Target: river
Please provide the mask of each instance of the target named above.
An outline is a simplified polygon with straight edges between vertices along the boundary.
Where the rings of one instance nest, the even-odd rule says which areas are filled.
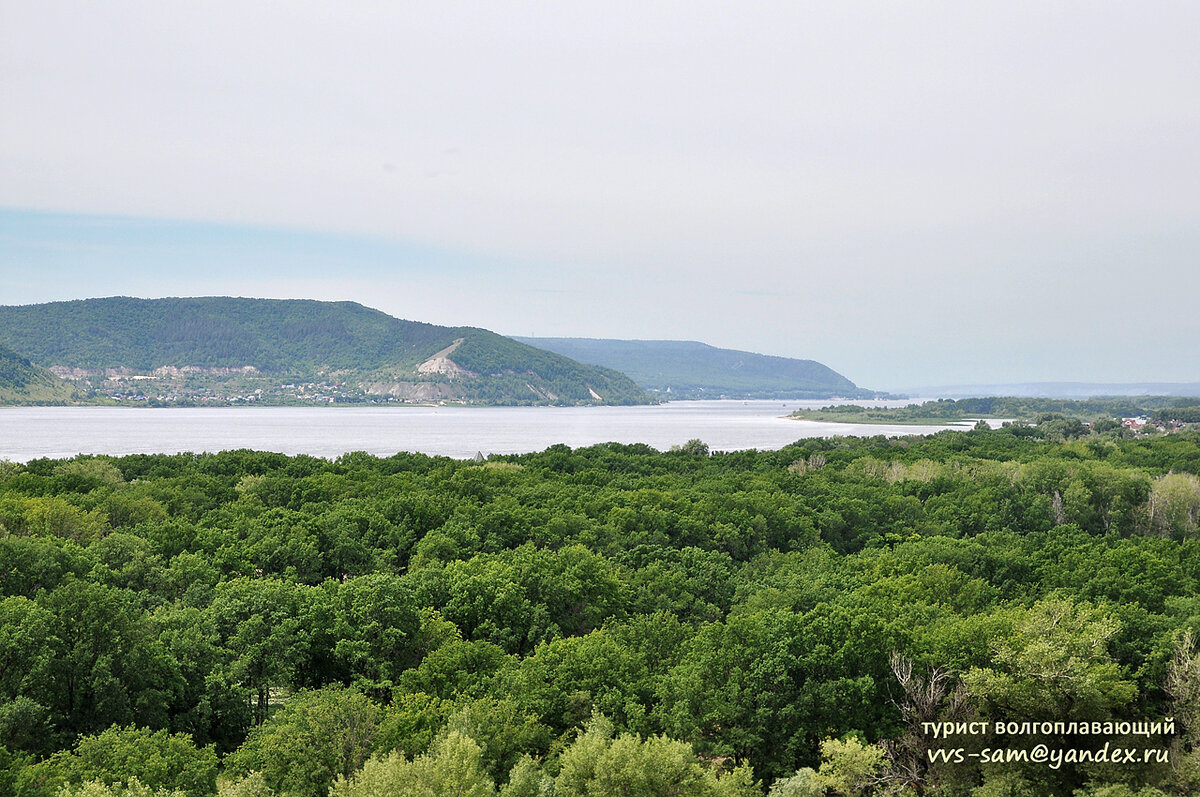
[[[309,408],[277,407],[212,408],[0,407],[0,459],[23,462],[40,457],[63,458],[81,453],[119,455],[141,453],[211,452],[244,448],[331,458],[352,450],[383,456],[405,451],[464,458],[482,454],[537,452],[559,442],[575,448],[603,442],[646,443],[662,451],[692,439],[704,440],[712,450],[776,449],[802,438],[836,435],[904,435],[929,433],[952,427],[823,423],[782,418],[798,407],[820,408],[831,401],[675,401],[656,406],[618,407],[507,407],[485,408],[443,407],[361,407]],[[905,405],[911,401],[865,402],[877,405]]]

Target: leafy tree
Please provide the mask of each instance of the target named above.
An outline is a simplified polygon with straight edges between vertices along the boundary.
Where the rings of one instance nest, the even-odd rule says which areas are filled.
[[[260,773],[265,784],[273,790],[302,797],[323,797],[335,779],[351,777],[372,753],[382,714],[381,709],[360,692],[340,686],[331,686],[320,690],[304,691],[291,698],[278,712],[252,732],[244,744],[227,761],[228,772],[240,774]]]
[[[246,687],[254,697],[254,721],[259,724],[267,718],[271,688],[303,682],[305,669],[313,660],[313,635],[328,626],[308,622],[313,602],[328,603],[330,598],[321,591],[274,579],[257,580],[237,578],[219,584],[207,612],[225,645],[234,655],[230,670],[233,679]]]
[[[136,598],[127,591],[74,579],[39,597],[40,605],[54,616],[50,703],[65,733],[94,733],[113,724],[133,723],[161,727],[167,724],[168,709],[182,685],[177,663],[153,633]]]
[[[554,779],[544,772],[532,757],[525,755],[518,761],[509,774],[507,783],[500,789],[500,797],[551,797],[554,789]]]
[[[214,617],[200,609],[178,604],[159,607],[149,615],[150,626],[170,655],[178,662],[182,685],[168,708],[171,730],[190,733],[200,744],[214,743],[219,753],[226,753],[239,746],[251,726],[253,718],[248,691],[232,674],[234,655],[224,647]]]
[[[1177,722],[1179,731],[1170,746],[1172,766],[1171,779],[1180,792],[1193,792],[1200,788],[1200,653],[1197,649],[1196,638],[1192,630],[1188,629],[1177,642],[1166,672],[1164,690],[1171,698],[1171,715]]]
[[[15,699],[0,703],[0,738],[8,749],[15,751],[27,751],[44,754],[53,750],[55,736],[51,722],[50,712],[45,706],[23,695],[19,695]]]
[[[53,698],[54,658],[59,642],[54,634],[55,620],[53,614],[27,598],[17,596],[0,600],[0,737],[9,748],[45,752],[52,738],[47,709]]]
[[[453,711],[457,704],[421,692],[413,693],[399,693],[393,702],[386,709],[377,734],[375,750],[382,753],[398,752],[410,758],[428,750],[445,725],[447,714]]]
[[[86,782],[76,787],[65,787],[58,792],[58,797],[183,797],[186,792],[161,788],[154,789],[134,777],[123,783],[109,784],[96,780]]]
[[[645,725],[653,697],[654,682],[649,676],[645,660],[605,630],[598,630],[581,637],[562,638],[540,646],[517,667],[501,675],[502,688],[517,698],[560,735],[573,730],[588,719],[594,711],[609,712],[626,728],[642,729]]]
[[[556,793],[562,797],[621,797],[634,794],[650,797],[704,797],[722,795],[747,797],[761,793],[751,778],[748,767],[741,766],[722,777],[701,766],[688,745],[663,736],[644,739],[628,734],[614,737],[612,724],[598,715],[561,756],[559,773],[555,780]]]
[[[385,794],[391,797],[493,797],[495,793],[494,783],[485,771],[482,758],[483,752],[479,744],[458,732],[451,732],[439,741],[430,752],[409,760],[396,752],[385,758],[372,758],[366,762],[361,771],[351,778],[340,776],[330,792],[330,797],[378,797]]]
[[[689,440],[681,446],[673,446],[671,451],[679,451],[685,454],[704,457],[709,456],[709,446],[702,440],[695,438]]]
[[[488,642],[472,642],[456,640],[443,645],[428,653],[417,667],[407,671],[400,677],[400,686],[407,692],[424,692],[445,700],[461,697],[472,697],[481,695],[492,678],[514,664],[514,659],[497,646]]]
[[[819,769],[803,768],[790,777],[776,781],[768,793],[768,797],[821,797],[825,795],[844,795],[850,797],[869,794],[881,780],[885,754],[881,747],[865,745],[855,737],[849,737],[843,740],[829,739],[823,740],[820,747],[822,760]]]
[[[75,785],[98,781],[105,783],[128,782],[129,797],[135,797],[142,792],[135,789],[158,789],[181,793],[189,797],[208,797],[216,791],[217,757],[212,746],[197,748],[190,737],[184,734],[171,734],[164,730],[153,731],[147,728],[113,726],[99,734],[81,737],[72,751],[60,751],[32,768],[34,780],[49,784],[63,783]]]
[[[760,774],[780,775],[793,769],[806,753],[816,747],[818,734],[880,727],[888,709],[879,698],[878,686],[891,678],[885,651],[898,646],[897,632],[867,614],[853,612],[841,607],[820,605],[801,617],[778,611],[732,615],[725,623],[706,626],[693,638],[683,659],[659,683],[660,713],[667,732],[693,743],[703,754],[750,760]]]
[[[417,599],[433,604],[470,639],[490,641],[512,653],[527,652],[538,643],[563,635],[587,633],[620,609],[623,587],[613,566],[602,557],[580,545],[567,546],[557,551],[539,550],[528,544],[500,554],[476,556],[466,561],[450,562],[441,572],[420,584]]]
[[[1168,797],[1167,793],[1150,786],[1136,789],[1123,784],[1107,784],[1076,790],[1073,797]]]
[[[55,467],[53,472],[57,476],[78,477],[80,481],[84,491],[103,485],[116,485],[124,483],[125,479],[119,468],[110,460],[106,458],[81,456],[71,460],[66,461]]]
[[[1194,475],[1169,473],[1154,481],[1151,487],[1147,509],[1149,522],[1153,531],[1160,534],[1177,538],[1195,535],[1200,525],[1200,479]]]
[[[1009,635],[995,640],[992,666],[973,669],[963,675],[965,686],[987,707],[1008,717],[1060,719],[1094,719],[1109,716],[1112,711],[1129,703],[1137,692],[1135,686],[1123,678],[1120,668],[1108,655],[1108,643],[1119,628],[1108,612],[1087,603],[1056,598],[1042,601],[1016,615]]]
[[[7,535],[0,529],[0,595],[34,597],[41,590],[52,590],[69,576],[81,577],[86,575],[94,565],[94,561],[86,549],[71,541],[40,537],[27,537]]]
[[[531,754],[543,755],[549,750],[551,739],[550,729],[540,723],[534,715],[522,710],[517,701],[512,698],[482,698],[466,703],[448,718],[445,727],[448,733],[457,732],[478,742],[483,749],[482,764],[494,781],[501,782],[524,755]]]
[[[97,562],[89,575],[91,580],[137,593],[152,594],[160,591],[158,580],[162,576],[163,564],[161,558],[154,553],[152,545],[146,540],[135,535],[117,532],[108,535],[90,545],[87,549]]]
[[[267,785],[264,777],[261,772],[253,772],[243,777],[219,782],[217,791],[218,797],[273,797],[276,793]]]
[[[417,638],[420,621],[411,591],[401,578],[385,574],[375,574],[348,580],[338,590],[337,618],[333,633],[337,640],[332,655],[349,670],[347,679],[373,694],[380,695],[389,690],[399,679],[402,672],[418,661]]]

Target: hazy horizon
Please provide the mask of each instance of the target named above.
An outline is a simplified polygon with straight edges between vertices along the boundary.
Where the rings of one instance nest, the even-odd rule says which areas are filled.
[[[356,3],[277,7],[219,1],[191,7],[118,1],[94,6],[49,0],[0,8],[0,92],[7,118],[0,130],[0,304],[106,296],[232,295],[357,301],[398,317],[522,336],[697,340],[716,346],[819,361],[868,389],[979,383],[1199,381],[1200,58],[1192,40],[1200,7],[1179,1],[1141,4],[1019,3],[794,6],[706,3]]]

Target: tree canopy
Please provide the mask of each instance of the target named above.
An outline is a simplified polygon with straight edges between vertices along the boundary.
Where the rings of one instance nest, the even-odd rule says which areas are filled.
[[[770,452],[665,451],[613,444],[469,461],[405,454],[383,459],[352,453],[332,461],[251,451],[39,460],[0,467],[0,791],[25,797],[304,794],[650,795],[945,794],[1186,794],[1198,783],[1194,630],[1200,622],[1200,542],[1196,522],[1200,437],[1192,432],[1137,439],[1094,433],[1071,440],[1008,428],[901,438],[809,440]],[[1173,754],[1172,758],[1119,768],[1072,760],[1054,768],[971,758],[985,749],[1135,747]],[[1130,739],[1130,723],[1180,718],[1176,733]],[[962,738],[933,739],[921,722],[987,726]],[[1127,730],[1086,736],[1063,733],[1068,722]],[[960,750],[960,762],[928,758],[939,750]],[[1009,734],[1008,723],[1032,724],[1037,733]]]

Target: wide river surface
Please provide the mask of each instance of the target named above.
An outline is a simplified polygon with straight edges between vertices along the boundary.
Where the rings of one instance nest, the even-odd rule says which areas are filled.
[[[797,407],[820,408],[831,401],[706,401],[675,401],[656,406],[555,408],[370,407],[302,408],[278,407],[213,408],[22,407],[0,408],[0,459],[23,462],[38,457],[63,458],[81,453],[119,455],[138,453],[213,452],[243,448],[332,458],[353,450],[385,457],[403,451],[455,457],[540,451],[559,442],[575,448],[604,442],[645,443],[662,450],[692,439],[704,440],[712,450],[776,449],[802,438],[838,435],[904,435],[929,433],[952,427],[932,426],[834,424],[783,418]],[[876,405],[904,405],[913,401],[865,402]]]

